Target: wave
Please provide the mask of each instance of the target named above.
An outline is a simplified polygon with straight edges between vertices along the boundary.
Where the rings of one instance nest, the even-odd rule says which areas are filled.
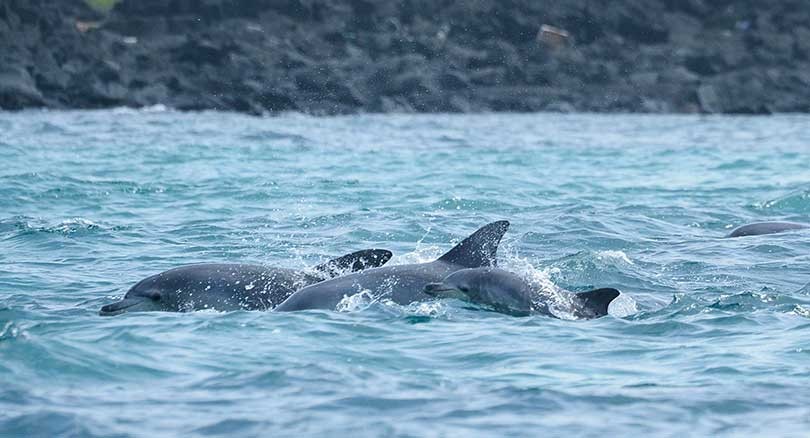
[[[810,214],[810,189],[800,189],[777,198],[752,205],[755,209],[772,214],[779,214],[783,215],[796,214],[805,215]]]

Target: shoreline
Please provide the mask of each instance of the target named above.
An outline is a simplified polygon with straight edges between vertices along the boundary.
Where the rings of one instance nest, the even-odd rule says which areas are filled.
[[[207,108],[199,109],[179,109],[166,106],[161,104],[140,107],[120,106],[89,108],[77,108],[67,107],[61,108],[39,107],[32,107],[16,109],[8,109],[0,108],[0,114],[14,114],[60,112],[99,112],[153,114],[169,113],[184,114],[213,114],[236,115],[260,118],[308,117],[315,118],[334,118],[360,116],[465,116],[493,116],[504,115],[527,116],[571,116],[622,117],[626,116],[655,117],[712,118],[747,118],[756,119],[774,117],[810,117],[810,112],[741,113],[673,112],[665,113],[621,111],[607,112],[603,111],[507,111],[445,112],[410,112],[398,111],[380,112],[358,111],[342,113],[321,113],[292,110],[276,111],[266,111],[259,113],[247,112],[230,109]]]
[[[765,6],[753,0],[727,5],[709,5],[699,0],[674,3],[664,0],[610,4],[602,0],[573,0],[565,4],[540,4],[528,0],[505,3],[489,0],[458,6],[417,0],[389,3],[290,0],[285,2],[218,0],[168,6],[161,0],[122,0],[107,15],[93,10],[82,1],[10,0],[0,8],[0,109],[13,110],[28,108],[87,109],[165,105],[181,111],[213,109],[260,115],[292,111],[318,115],[369,113],[525,113],[542,112],[674,114],[755,114],[810,113],[810,8],[791,1]]]

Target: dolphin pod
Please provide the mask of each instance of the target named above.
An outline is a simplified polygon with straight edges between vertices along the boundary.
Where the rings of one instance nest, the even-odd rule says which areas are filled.
[[[263,310],[292,311],[310,309],[334,309],[346,297],[367,291],[377,298],[385,298],[402,305],[434,298],[457,298],[512,315],[540,314],[554,316],[548,305],[525,280],[512,273],[498,269],[496,259],[498,245],[509,227],[509,221],[497,221],[482,227],[435,261],[426,263],[384,266],[392,256],[391,251],[375,249],[363,250],[348,254],[306,271],[242,264],[202,264],[183,266],[148,277],[134,285],[120,301],[102,307],[99,314],[110,315],[138,311],[171,311],[178,312],[207,309],[222,311],[245,310]],[[598,289],[574,294],[566,291],[562,296],[567,299],[568,311],[577,318],[590,319],[606,315],[608,304],[620,294],[616,289]],[[810,228],[810,224],[790,222],[761,222],[744,225],[734,229],[725,237],[730,238],[771,234]]]
[[[736,228],[729,233],[725,238],[730,238],[761,235],[779,233],[794,230],[810,228],[810,224],[806,224],[791,222],[758,222],[744,225]]]
[[[314,284],[336,276],[345,271],[356,271],[384,265],[393,255],[388,250],[371,249],[351,253],[317,266],[307,272],[288,269],[242,264],[202,264],[182,266],[147,278],[134,285],[119,302],[103,306],[99,313],[104,316],[114,315],[126,312],[147,311],[161,311],[178,312],[208,309],[222,311],[245,310],[271,310],[301,287]]]
[[[222,311],[245,310],[292,311],[310,309],[335,309],[343,298],[366,291],[378,298],[387,298],[396,303],[404,305],[414,302],[446,297],[459,298],[512,315],[543,314],[553,316],[546,303],[533,301],[536,294],[527,283],[515,275],[496,268],[496,259],[499,243],[509,227],[509,221],[499,221],[485,225],[433,262],[392,266],[383,266],[392,256],[391,251],[372,249],[348,254],[306,271],[242,264],[202,264],[182,266],[149,277],[135,284],[120,301],[101,307],[100,315],[115,315],[127,312],[158,311],[180,312],[207,309]],[[586,319],[607,315],[607,306],[620,293],[614,289],[599,289],[594,291],[567,295],[569,310],[576,317]]]
[[[460,270],[451,274],[438,283],[432,283],[425,286],[424,293],[439,298],[456,298],[489,308],[495,311],[515,316],[525,316],[536,314],[556,317],[551,308],[558,308],[562,305],[567,312],[580,319],[593,319],[608,315],[608,305],[621,294],[617,289],[605,288],[579,293],[565,292],[554,296],[563,299],[552,302],[552,297],[543,294],[518,275],[498,268],[474,268]]]
[[[435,261],[426,263],[379,267],[346,275],[308,286],[298,290],[277,307],[275,311],[292,311],[310,309],[334,309],[344,297],[367,291],[371,293],[377,298],[387,298],[398,304],[405,305],[430,298],[423,290],[427,284],[440,281],[448,275],[460,269],[492,266],[496,266],[496,255],[499,243],[509,226],[509,221],[497,221],[484,226],[461,242]]]

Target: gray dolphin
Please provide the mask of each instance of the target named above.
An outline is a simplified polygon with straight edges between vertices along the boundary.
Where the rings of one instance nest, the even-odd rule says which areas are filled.
[[[516,274],[498,268],[475,268],[456,271],[448,276],[441,282],[426,285],[424,292],[429,295],[442,298],[455,298],[481,305],[501,313],[517,316],[525,316],[536,314],[555,316],[550,309],[550,302],[525,280]],[[593,319],[607,315],[609,303],[621,293],[617,290],[608,287],[580,293],[564,292],[563,299],[568,310],[576,317],[582,319]]]
[[[756,223],[748,224],[738,227],[733,230],[725,237],[729,238],[760,235],[779,233],[792,230],[810,228],[810,224],[806,224],[791,222],[760,222]]]
[[[300,289],[277,307],[275,311],[290,311],[310,309],[334,309],[343,298],[367,290],[376,297],[384,297],[403,305],[430,298],[422,292],[426,284],[439,281],[451,273],[461,269],[495,265],[497,248],[502,237],[509,227],[509,221],[498,221],[483,227],[457,245],[434,262],[381,267],[339,277]]]
[[[382,266],[391,258],[392,252],[385,250],[372,249],[354,252],[315,267],[309,272],[247,264],[200,264],[178,267],[142,280],[132,287],[121,301],[103,306],[99,314],[105,316],[136,311],[163,311],[178,312],[207,309],[222,311],[245,310],[271,310],[300,288],[337,276],[346,271],[359,271],[367,268]]]

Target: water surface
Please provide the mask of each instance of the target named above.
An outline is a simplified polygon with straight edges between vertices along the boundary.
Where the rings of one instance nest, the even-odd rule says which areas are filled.
[[[231,114],[117,110],[107,112],[0,112],[0,436],[229,436],[238,435],[487,436],[788,435],[804,435],[810,424],[810,234],[803,232],[723,240],[733,226],[760,220],[810,221],[810,120],[807,116],[737,117],[578,115],[414,115],[256,118]],[[357,249],[382,246],[395,252],[394,264],[431,260],[486,222],[503,219],[513,222],[500,251],[500,264],[546,287],[581,291],[596,287],[616,287],[624,292],[607,318],[592,321],[506,316],[447,301],[402,306],[355,297],[343,302],[340,310],[281,314],[254,312],[143,313],[101,318],[97,312],[141,278],[182,264],[200,262],[246,262],[301,269]]]

